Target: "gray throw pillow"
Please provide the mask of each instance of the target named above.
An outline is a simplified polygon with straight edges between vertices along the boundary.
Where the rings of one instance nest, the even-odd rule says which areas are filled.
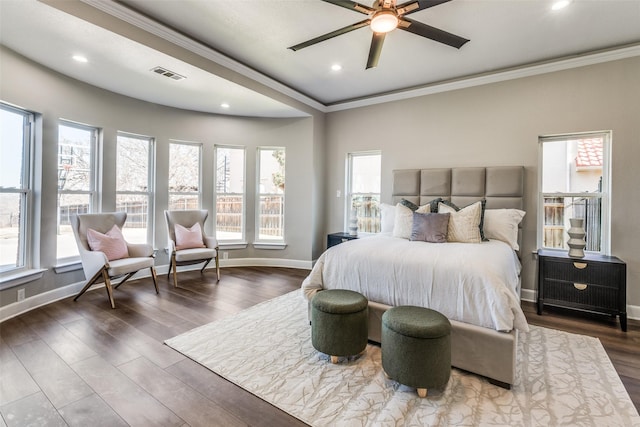
[[[443,243],[447,242],[447,235],[450,213],[428,213],[424,214],[415,212],[413,214],[413,221],[412,232],[410,238],[411,241],[422,241],[434,243]]]

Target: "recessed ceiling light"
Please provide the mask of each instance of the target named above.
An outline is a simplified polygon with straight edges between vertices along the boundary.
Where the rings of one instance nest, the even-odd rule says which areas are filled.
[[[88,61],[88,60],[85,56],[79,55],[73,55],[73,57],[72,57],[75,61],[83,63],[87,63]]]
[[[552,6],[552,10],[559,10],[564,8],[568,6],[571,2],[570,0],[560,0],[555,2],[554,2]]]
[[[222,103],[220,106],[225,109],[231,108],[229,107],[231,106],[227,103]]]
[[[339,71],[342,70],[342,66],[339,64],[334,64],[331,66],[331,70],[335,71]]]

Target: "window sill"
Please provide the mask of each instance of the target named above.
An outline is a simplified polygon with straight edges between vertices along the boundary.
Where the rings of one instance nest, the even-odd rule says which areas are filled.
[[[73,261],[66,263],[54,266],[54,272],[57,274],[67,273],[68,272],[80,270],[82,269],[82,265],[81,261],[77,260],[79,261]]]
[[[48,269],[30,269],[17,273],[5,276],[0,279],[0,290],[9,289],[23,284],[37,280],[43,277],[44,273]]]
[[[220,243],[220,241],[218,245],[220,250],[229,250],[242,249],[246,249],[249,243],[245,242],[238,242]]]
[[[281,250],[286,248],[287,244],[283,242],[273,242],[275,243],[267,242],[255,242],[252,244],[255,249],[277,250]]]

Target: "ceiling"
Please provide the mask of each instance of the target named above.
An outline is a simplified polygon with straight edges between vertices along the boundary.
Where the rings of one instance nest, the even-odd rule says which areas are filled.
[[[574,0],[563,10],[551,11],[552,0],[455,0],[411,14],[412,19],[470,39],[460,50],[398,29],[387,35],[377,68],[365,70],[372,32],[365,27],[295,52],[286,48],[364,19],[364,15],[318,0],[124,0],[116,2],[107,0],[0,0],[0,42],[12,50],[61,73],[105,89],[155,103],[197,111],[248,116],[291,117],[308,115],[310,110],[331,111],[470,85],[614,59],[640,55],[640,0]],[[137,39],[113,23],[123,21],[155,38]],[[159,65],[187,78],[179,82],[149,71]],[[85,19],[87,9],[106,14],[112,19]],[[89,61],[82,65],[70,59],[73,54],[83,54]],[[340,72],[331,70],[333,63],[342,65]],[[361,0],[362,5],[372,6],[373,0]],[[162,46],[144,40],[162,40]]]

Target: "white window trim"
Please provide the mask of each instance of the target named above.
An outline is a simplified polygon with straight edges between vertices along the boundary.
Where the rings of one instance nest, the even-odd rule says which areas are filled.
[[[368,151],[363,151],[347,153],[345,161],[345,198],[343,209],[344,209],[343,224],[343,230],[347,232],[351,213],[351,202],[353,194],[372,195],[378,195],[381,199],[381,193],[354,193],[351,191],[352,187],[353,157],[380,155],[382,161],[382,150],[370,150]],[[362,233],[365,234],[369,234],[373,235],[375,233]]]
[[[101,158],[99,150],[99,142],[101,133],[101,129],[97,127],[68,120],[64,119],[59,119],[58,127],[62,125],[92,132],[91,151],[90,159],[92,170],[91,176],[90,191],[62,190],[58,190],[57,198],[62,194],[89,194],[89,213],[99,212],[101,209],[99,196],[100,192],[99,184],[100,182],[99,175]],[[56,260],[55,273],[71,271],[67,266],[72,265],[76,265],[72,270],[78,269],[77,266],[80,259],[79,255],[68,257],[59,258],[56,253]]]
[[[280,146],[259,146],[256,151],[256,177],[255,218],[255,233],[253,246],[258,249],[282,249],[286,248],[286,174],[286,147]],[[285,150],[285,190],[282,194],[283,204],[282,233],[282,238],[276,239],[260,239],[260,196],[270,196],[268,195],[280,196],[280,194],[274,193],[260,193],[260,174],[261,170],[260,153],[264,150],[271,150],[269,151],[281,150]]]
[[[600,198],[602,203],[601,206],[601,250],[593,253],[599,253],[603,255],[611,255],[611,178],[612,144],[612,131],[600,131],[569,133],[563,134],[545,135],[539,136],[538,157],[538,191],[537,228],[537,248],[543,248],[544,212],[544,197],[577,197]],[[578,192],[556,193],[543,193],[542,189],[543,183],[543,144],[547,142],[572,140],[603,136],[603,158],[602,181],[602,189],[601,193]],[[550,247],[549,250],[555,250]]]
[[[247,247],[246,234],[246,221],[247,215],[246,211],[247,199],[247,152],[246,147],[242,146],[232,145],[216,144],[214,147],[214,183],[213,187],[214,193],[213,201],[214,225],[217,229],[217,175],[218,153],[218,148],[223,149],[234,149],[243,151],[243,177],[244,189],[243,193],[223,193],[226,195],[242,195],[242,210],[241,231],[241,235],[240,239],[221,239],[215,235],[221,249],[224,245],[224,249],[243,249]]]
[[[202,175],[203,167],[203,144],[198,142],[187,141],[177,140],[169,140],[169,154],[170,152],[171,144],[180,145],[196,146],[198,149],[198,192],[177,192],[168,190],[168,200],[171,201],[171,196],[180,195],[193,196],[193,195],[197,196],[199,209],[202,209],[202,195],[203,179]],[[169,166],[171,163],[171,158],[169,155]]]
[[[117,138],[121,136],[130,138],[143,139],[147,140],[149,144],[148,157],[148,161],[147,192],[135,191],[118,191],[116,188],[116,197],[119,195],[144,195],[148,197],[147,238],[147,244],[151,244],[155,247],[155,191],[155,149],[156,145],[154,137],[150,136],[121,131],[117,131],[116,144],[117,146]]]
[[[39,230],[39,223],[36,219],[35,209],[36,197],[34,190],[35,185],[36,139],[36,113],[2,102],[2,109],[18,113],[24,117],[24,141],[22,157],[23,167],[21,180],[25,185],[18,189],[2,189],[2,193],[9,194],[20,194],[24,199],[24,211],[20,218],[18,247],[20,251],[18,255],[18,266],[9,268],[0,272],[0,289],[4,289],[38,279],[42,276],[44,270],[34,268],[40,260],[34,250],[36,246],[33,240]]]

